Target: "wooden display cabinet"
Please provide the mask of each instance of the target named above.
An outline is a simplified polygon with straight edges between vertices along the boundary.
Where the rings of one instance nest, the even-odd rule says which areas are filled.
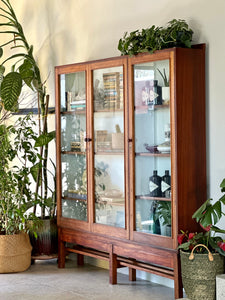
[[[175,48],[157,51],[153,54],[142,54],[132,57],[125,56],[84,63],[55,67],[56,83],[57,190],[59,241],[59,267],[65,267],[65,256],[68,251],[78,253],[78,264],[83,264],[83,256],[85,255],[109,261],[110,283],[117,284],[117,267],[129,267],[129,280],[136,280],[136,269],[174,279],[175,298],[182,296],[179,260],[177,248],[177,234],[182,230],[197,231],[197,225],[192,219],[192,214],[206,198],[206,152],[205,129],[205,45],[195,45],[191,49]],[[162,74],[167,76],[169,83],[165,90]]]

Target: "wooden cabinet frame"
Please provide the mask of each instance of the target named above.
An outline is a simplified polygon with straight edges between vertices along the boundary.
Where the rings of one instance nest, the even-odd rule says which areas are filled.
[[[129,267],[129,280],[136,280],[135,269],[141,270],[169,278],[174,280],[175,298],[182,297],[182,288],[180,276],[180,268],[177,247],[177,235],[180,230],[197,231],[199,226],[192,221],[192,214],[206,198],[206,141],[205,118],[205,44],[196,45],[191,49],[175,48],[158,51],[152,54],[142,54],[132,57],[125,56],[78,64],[55,67],[56,93],[56,125],[57,157],[57,191],[59,242],[59,267],[65,267],[65,256],[67,251],[78,253],[78,263],[83,264],[83,254],[109,261],[110,271],[110,283],[115,284],[117,280],[117,267]],[[162,60],[169,59],[170,69],[170,95],[171,152],[172,210],[172,237],[144,233],[135,231],[135,186],[134,137],[133,68],[134,64]],[[94,177],[93,172],[94,162],[93,87],[93,73],[95,69],[105,68],[123,65],[124,99],[124,161],[125,167],[122,171],[125,175],[125,213],[126,219],[125,228],[120,228],[94,223]],[[88,203],[88,217],[86,222],[62,217],[61,210],[61,179],[60,102],[60,74],[85,71],[86,75],[87,107],[87,120],[86,127],[88,140],[87,145]],[[73,243],[74,247],[67,247],[67,243]]]

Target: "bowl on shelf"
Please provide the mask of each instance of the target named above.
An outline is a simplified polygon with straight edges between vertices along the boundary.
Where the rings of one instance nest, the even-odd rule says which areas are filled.
[[[151,146],[146,143],[144,145],[147,151],[149,151],[151,153],[159,153],[158,149],[158,145],[155,145]]]
[[[167,142],[163,143],[157,146],[157,150],[161,153],[170,153],[170,148],[171,150],[170,146],[170,142]]]

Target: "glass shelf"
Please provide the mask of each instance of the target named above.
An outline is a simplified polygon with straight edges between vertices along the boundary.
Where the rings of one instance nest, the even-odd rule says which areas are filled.
[[[138,153],[134,154],[137,156],[141,156],[148,157],[148,156],[151,157],[170,157],[170,153],[155,153],[141,152],[142,153]]]
[[[77,151],[79,152],[73,151],[61,151],[61,154],[76,155],[86,155],[86,152],[81,152]]]
[[[75,110],[73,111],[63,111],[62,110],[61,115],[74,115],[81,114],[85,115],[86,114],[86,110]]]
[[[161,105],[142,105],[134,106],[135,111],[142,110],[147,112],[148,111],[163,109],[169,109],[170,105],[169,107],[169,104],[165,104]]]
[[[100,110],[94,110],[94,113],[107,113],[105,114],[114,113],[123,113],[123,109],[111,109],[113,110],[106,109],[102,109]]]
[[[96,155],[124,155],[124,152],[109,151],[105,152],[107,151],[100,151],[93,153]]]
[[[139,195],[134,197],[137,199],[141,199],[150,200],[165,201],[171,201],[171,198],[161,197],[152,197],[149,195],[143,195],[139,196]]]

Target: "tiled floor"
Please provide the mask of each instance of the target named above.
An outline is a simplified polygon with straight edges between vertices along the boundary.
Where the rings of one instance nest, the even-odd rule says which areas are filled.
[[[60,300],[82,299],[95,300],[142,300],[146,299],[151,300],[174,300],[174,293],[173,289],[142,280],[138,280],[135,282],[129,282],[128,276],[118,273],[118,285],[109,285],[108,270],[103,269],[88,265],[81,267],[77,267],[74,261],[68,259],[65,269],[58,269],[56,260],[49,260],[47,261],[37,261],[25,272],[13,274],[0,274],[0,300],[15,300],[19,299],[24,300],[33,300],[38,299],[45,300],[49,299]]]

